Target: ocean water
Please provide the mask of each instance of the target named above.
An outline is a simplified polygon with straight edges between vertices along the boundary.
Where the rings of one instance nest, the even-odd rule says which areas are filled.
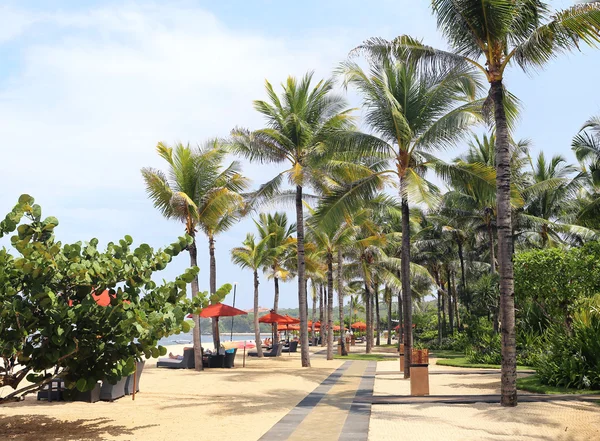
[[[170,336],[159,341],[159,345],[166,346],[180,344],[192,344],[192,332],[187,333],[183,333]],[[230,333],[221,333],[220,338],[221,342],[233,340],[234,341],[254,341],[254,334],[233,334],[232,339]],[[209,344],[212,346],[213,338],[211,334],[201,335],[201,342]],[[270,338],[272,334],[268,333],[261,333],[261,339]]]

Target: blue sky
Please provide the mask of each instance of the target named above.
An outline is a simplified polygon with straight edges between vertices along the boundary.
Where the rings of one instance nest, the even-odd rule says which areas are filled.
[[[200,143],[210,137],[227,135],[234,126],[258,128],[263,123],[250,101],[264,98],[263,85],[265,78],[278,85],[288,74],[299,75],[313,69],[318,77],[327,77],[352,48],[373,35],[388,38],[408,33],[436,46],[444,45],[426,1],[403,0],[343,1],[168,1],[159,2],[9,1],[0,4],[0,167],[3,189],[0,193],[0,216],[9,211],[21,193],[30,193],[42,205],[45,214],[57,216],[61,222],[56,234],[64,243],[98,237],[102,244],[130,233],[136,242],[164,247],[183,231],[181,225],[162,219],[146,198],[139,170],[145,166],[163,167],[154,150],[158,141]],[[587,118],[600,112],[600,92],[597,87],[600,53],[588,50],[562,57],[531,77],[512,69],[506,79],[507,86],[522,100],[524,109],[515,137],[532,139],[535,151],[561,154],[574,161],[569,142]],[[255,229],[249,218],[217,238],[218,284],[238,281],[238,306],[252,307],[252,274],[230,264],[229,249],[240,244],[247,232]],[[245,163],[245,173],[258,185],[275,174],[277,168]],[[283,284],[281,306],[297,306],[296,283]],[[208,249],[199,238],[202,289],[208,286]],[[180,256],[159,277],[169,279],[185,268],[188,256]],[[272,285],[264,279],[261,285],[261,306],[272,304]],[[350,105],[360,107],[357,97],[349,92]],[[449,158],[462,151],[459,145],[455,150],[442,154]],[[572,4],[562,0],[551,3],[558,8]]]

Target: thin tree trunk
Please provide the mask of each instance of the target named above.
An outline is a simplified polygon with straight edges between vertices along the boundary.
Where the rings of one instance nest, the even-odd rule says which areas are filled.
[[[316,340],[315,339],[315,328],[316,312],[317,302],[318,292],[315,287],[314,285],[314,281],[315,280],[311,279],[312,287],[314,294],[313,299],[311,327],[311,339],[314,345]]]
[[[200,318],[198,314],[193,314],[194,329],[192,330],[193,340],[195,370],[199,371],[203,370],[202,356],[201,333]],[[190,266],[197,266],[197,248],[195,239],[195,235],[191,235],[193,240],[191,244],[188,247],[190,258]],[[198,276],[196,275],[191,283],[191,289],[192,297],[196,297],[199,292],[199,285]]]
[[[442,291],[442,287],[440,283],[440,279],[439,274],[437,270],[434,270],[434,276],[436,281],[437,289],[437,306],[438,328],[438,345],[441,345],[443,332],[442,325],[442,297],[443,293]]]
[[[341,248],[338,248],[337,255],[338,269],[337,273],[338,295],[339,312],[340,328],[340,335],[342,350],[342,355],[344,356],[348,355],[346,346],[345,341],[345,334],[344,330],[345,326],[344,321],[344,300],[343,279],[342,275],[343,259],[342,252]]]
[[[376,340],[375,344],[376,346],[380,346],[381,345],[380,338],[381,329],[380,328],[380,319],[379,298],[379,289],[377,284],[376,287],[374,294],[375,302],[376,330]]]
[[[452,289],[453,289],[451,281],[452,279],[451,273],[451,269],[447,266],[448,291],[448,305],[449,327],[449,335],[452,336],[454,332],[454,311],[452,299],[453,295]]]
[[[319,322],[321,326],[319,329],[319,337],[321,340],[321,342],[323,342],[322,333],[322,328],[324,324],[324,287],[320,283],[319,288]]]
[[[367,327],[366,328],[366,353],[370,353],[372,348],[372,341],[369,337],[369,331],[372,335],[371,311],[371,296],[370,289],[369,285],[367,281],[365,281],[365,295],[366,323]],[[366,279],[366,274],[365,277]]]
[[[461,241],[457,241],[458,247],[458,252],[461,268],[461,281],[462,285],[461,288],[462,300],[468,308],[470,301],[468,297],[468,291],[466,277],[466,272],[464,258],[463,248],[463,244]],[[458,327],[458,320],[457,322],[457,329]]]
[[[387,302],[387,329],[388,333],[387,338],[387,345],[391,345],[392,322],[392,294],[390,289],[386,284],[385,293],[386,298]]]
[[[444,292],[442,296],[442,321],[443,319],[442,336],[443,338],[447,336],[447,329],[446,310],[447,296],[447,292]]]
[[[210,269],[209,284],[210,296],[216,292],[216,269],[215,248],[214,237],[212,234],[208,236],[209,242]],[[218,352],[220,347],[220,340],[218,318],[212,318],[212,326],[213,342],[215,351]]]
[[[276,314],[278,310],[279,294],[279,281],[278,277],[274,277],[274,305],[273,309]]]
[[[326,325],[328,322],[328,311],[329,313],[328,304],[328,291],[326,286],[323,286],[323,321],[321,321],[320,333],[321,339],[321,347],[325,347],[327,344],[327,334]]]
[[[452,272],[453,289],[454,295],[453,308],[454,306],[454,317],[456,329],[458,331],[460,327],[460,322],[458,308],[459,303],[458,298],[458,294],[456,286],[455,273],[456,272]]]
[[[327,263],[328,271],[327,269],[328,289],[327,317],[327,360],[333,360],[333,255],[330,253],[328,253],[327,258]]]
[[[257,353],[258,357],[263,357],[263,355],[261,343],[260,326],[258,313],[259,305],[259,281],[258,274],[257,270],[254,270],[254,320],[255,338]]]
[[[496,262],[495,253],[494,240],[493,231],[491,223],[491,219],[489,219],[487,227],[488,231],[488,235],[490,254],[490,270],[491,274],[495,274],[496,272],[496,267],[495,269]]]
[[[402,292],[400,289],[398,292],[398,316],[399,320],[398,337],[398,349],[400,352],[400,344],[403,343],[403,301]],[[401,275],[399,271],[397,276],[401,277]]]
[[[300,326],[301,363],[303,367],[310,367],[310,360],[307,319],[307,299],[305,279],[305,249],[304,224],[302,186],[298,185],[296,188],[296,202],[297,234],[297,257],[298,269],[297,268]]]
[[[514,279],[512,257],[512,229],[510,200],[511,178],[509,139],[509,132],[504,105],[504,94],[502,80],[491,82],[491,94],[494,105],[496,133],[496,149],[497,219],[498,241],[498,257],[500,280],[500,306],[502,341],[501,400],[501,406],[517,406],[516,371],[516,340],[514,294]]]
[[[404,357],[405,361],[404,368],[404,379],[410,378],[410,369],[412,354],[412,298],[410,282],[410,233],[409,216],[410,216],[408,199],[405,180],[401,179],[400,183],[401,187],[400,195],[402,200],[402,236],[401,259],[402,293],[404,305],[403,309],[404,317]]]
[[[371,288],[370,297],[370,303],[371,301],[370,308],[370,329],[368,335],[369,340],[370,338],[371,344],[371,350],[374,346],[374,337],[373,337],[375,329],[375,313],[374,296],[375,290]]]

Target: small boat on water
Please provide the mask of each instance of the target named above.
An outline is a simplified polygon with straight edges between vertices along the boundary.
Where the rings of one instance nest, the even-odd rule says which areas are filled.
[[[191,340],[175,340],[175,343],[180,344],[187,344],[191,343]]]

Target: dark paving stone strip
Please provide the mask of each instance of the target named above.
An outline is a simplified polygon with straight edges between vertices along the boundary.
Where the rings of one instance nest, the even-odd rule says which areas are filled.
[[[383,405],[384,404],[455,404],[496,403],[500,402],[500,394],[493,394],[491,395],[433,395],[421,397],[405,396],[376,396],[362,400],[363,404]],[[521,394],[518,398],[519,402],[540,402],[563,401],[572,401],[595,402],[600,401],[600,395],[555,394],[551,395],[541,394]]]
[[[258,441],[279,441],[287,439],[305,418],[329,391],[332,387],[349,367],[353,361],[346,361],[345,363],[328,376],[325,380],[303,399],[286,415],[280,420],[268,431]]]
[[[429,371],[429,375],[493,375],[497,375],[501,374],[501,370],[491,369],[480,369],[476,370],[472,370],[468,371],[463,370],[441,371]],[[379,375],[401,375],[402,373],[398,371],[381,371],[376,373]],[[520,370],[516,372],[519,374],[533,374],[536,372],[533,370]]]
[[[370,401],[372,400],[377,362],[371,361],[368,365],[362,378],[354,399],[345,422],[340,436],[338,441],[367,441],[368,437],[371,409]]]

